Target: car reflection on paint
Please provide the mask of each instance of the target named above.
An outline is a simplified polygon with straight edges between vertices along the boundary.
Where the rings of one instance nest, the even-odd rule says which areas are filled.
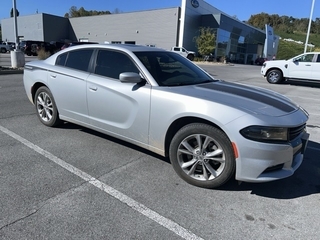
[[[307,113],[302,108],[278,93],[214,79],[204,71],[187,59],[178,54],[160,49],[134,45],[91,44],[71,47],[61,51],[43,61],[27,62],[24,72],[24,85],[29,100],[34,104],[39,120],[46,126],[57,126],[63,121],[75,123],[132,143],[169,158],[176,173],[188,183],[205,188],[215,188],[225,184],[233,175],[238,181],[263,182],[280,179],[292,175],[301,164],[308,139],[306,131]]]

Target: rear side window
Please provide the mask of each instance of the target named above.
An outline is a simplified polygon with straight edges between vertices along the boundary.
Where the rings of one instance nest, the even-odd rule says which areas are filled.
[[[93,51],[93,49],[81,49],[83,50],[78,50],[67,52],[69,53],[62,54],[57,57],[56,64],[57,65],[63,66],[83,71],[88,71],[88,69],[91,58]]]
[[[63,66],[65,66],[65,64],[67,57],[67,53],[63,54],[62,54],[57,57],[56,61],[56,65]]]

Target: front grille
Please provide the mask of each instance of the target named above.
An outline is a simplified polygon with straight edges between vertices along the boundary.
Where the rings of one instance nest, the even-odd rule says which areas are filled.
[[[306,125],[307,124],[303,124],[303,125],[293,128],[289,128],[289,141],[291,141],[295,139],[297,137],[303,132],[305,131]]]

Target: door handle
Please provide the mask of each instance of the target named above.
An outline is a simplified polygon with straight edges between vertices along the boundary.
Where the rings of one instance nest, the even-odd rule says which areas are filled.
[[[98,88],[96,87],[89,87],[89,89],[93,91],[97,91]]]
[[[55,78],[58,76],[55,74],[50,74],[50,77]]]

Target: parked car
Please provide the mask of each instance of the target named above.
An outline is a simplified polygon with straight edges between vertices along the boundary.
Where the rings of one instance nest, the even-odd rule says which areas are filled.
[[[255,62],[256,65],[263,65],[263,63],[269,59],[266,58],[260,57],[256,59]]]
[[[320,82],[320,52],[309,52],[297,56],[287,60],[280,60],[266,61],[263,65],[261,69],[261,74],[266,78],[269,83],[273,84],[280,83],[286,80],[306,81],[313,82]]]
[[[103,45],[93,44],[70,47],[61,51],[42,61],[29,62],[25,65],[23,79],[25,89],[28,99],[33,103],[40,122],[49,127],[58,126],[62,120],[81,125],[137,145],[169,158],[174,169],[180,177],[189,183],[203,188],[213,188],[221,186],[233,176],[239,181],[256,182],[264,182],[280,179],[292,175],[302,162],[309,135],[306,131],[307,113],[304,109],[278,93],[269,90],[241,85],[214,79],[209,74],[187,59],[173,52],[144,46],[112,44]]]
[[[50,43],[51,47],[51,51],[52,53],[56,53],[56,52],[60,51],[65,44],[65,42],[57,41],[51,41]]]
[[[19,49],[23,52],[28,56],[38,56],[37,51],[42,43],[44,44],[44,42],[40,41],[27,40],[25,41],[21,41],[19,44]]]
[[[6,42],[0,42],[0,51],[1,53],[5,53],[10,51],[13,50],[12,45],[10,43]]]
[[[177,53],[187,58],[192,61],[193,61],[195,56],[195,52],[191,51],[189,51],[183,47],[179,47],[175,46],[176,47],[172,47],[171,50],[172,51]]]
[[[91,42],[79,41],[77,42],[71,42],[70,45],[71,46],[81,45],[86,44],[98,44],[98,42]]]

